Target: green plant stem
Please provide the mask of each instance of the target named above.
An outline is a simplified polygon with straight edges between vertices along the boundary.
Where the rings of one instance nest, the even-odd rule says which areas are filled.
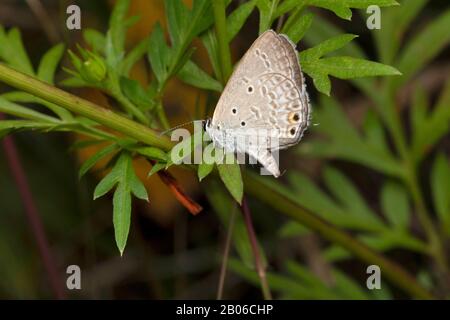
[[[0,63],[0,80],[11,86],[34,95],[45,100],[56,104],[70,111],[88,118],[137,140],[153,146],[167,150],[171,149],[173,143],[166,137],[162,136],[157,132],[147,127],[107,109],[101,107],[91,102],[68,93],[39,80],[16,71]]]
[[[242,200],[241,210],[243,215],[249,238],[255,261],[255,265],[258,276],[260,281],[262,293],[265,300],[272,300],[272,296],[270,290],[267,279],[265,267],[264,266],[260,255],[258,241],[254,229],[250,209],[249,209],[245,195]]]
[[[217,300],[222,300],[225,281],[227,266],[228,266],[229,252],[231,247],[231,243],[234,230],[237,209],[236,206],[233,206],[232,211],[230,217],[228,229],[225,244],[222,263],[221,266],[219,282],[217,296]]]
[[[387,279],[401,288],[415,298],[426,299],[433,298],[426,289],[422,288],[409,273],[400,266],[387,259],[382,255],[372,250],[343,231],[328,223],[281,194],[279,190],[268,187],[253,175],[244,172],[244,183],[247,193],[254,196],[268,205],[299,222],[312,230],[321,234],[324,238],[342,246],[357,257],[370,264],[379,265]],[[169,151],[174,144],[168,138],[149,128],[85,100],[79,98],[45,83],[0,64],[0,80],[13,87],[27,92],[45,100],[52,102],[68,110],[86,117],[138,141]]]
[[[243,172],[244,184],[248,193],[268,205],[299,222],[308,228],[317,232],[327,239],[343,247],[354,254],[355,256],[368,263],[378,265],[381,269],[384,277],[388,279],[416,298],[423,299],[428,299],[432,298],[431,294],[417,283],[414,277],[400,266],[386,258],[352,237],[314,214],[301,207],[294,202],[278,192],[273,188],[263,183],[262,178],[256,176],[247,172]]]
[[[216,34],[218,41],[219,57],[221,65],[222,71],[222,83],[225,85],[232,71],[231,57],[228,40],[228,36],[226,24],[226,14],[225,10],[226,8],[224,0],[216,0],[212,2],[215,20],[215,24]]]
[[[171,127],[166,114],[161,100],[160,100],[156,107],[156,111],[158,116],[158,118],[164,130],[169,130]]]
[[[410,191],[414,202],[417,208],[417,214],[420,222],[427,235],[429,243],[429,253],[435,260],[440,270],[445,273],[448,273],[448,265],[446,255],[440,238],[436,228],[430,216],[426,207],[414,169],[412,165],[409,165],[407,170],[406,183]]]
[[[135,117],[140,122],[148,126],[150,122],[147,116],[129,100],[120,92],[121,93],[117,93],[113,94],[114,98],[120,103],[127,112]]]

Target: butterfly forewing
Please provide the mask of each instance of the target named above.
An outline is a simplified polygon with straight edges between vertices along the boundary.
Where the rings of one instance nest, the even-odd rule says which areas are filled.
[[[270,131],[270,136],[275,136],[279,142],[275,148],[268,145],[258,147],[265,149],[274,149],[285,148],[298,142],[308,124],[310,110],[309,103],[295,46],[286,36],[278,34],[270,30],[262,34],[253,44],[238,64],[228,82],[216,107],[211,124],[211,129],[216,132],[225,133],[232,136],[242,136],[254,134],[254,130],[265,129]],[[245,152],[256,154],[263,153],[253,149],[251,153],[248,146]],[[218,134],[212,139],[220,140]],[[222,146],[224,141],[218,141]]]

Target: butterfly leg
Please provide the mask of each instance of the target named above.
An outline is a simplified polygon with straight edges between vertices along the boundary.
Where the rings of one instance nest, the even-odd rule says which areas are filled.
[[[250,156],[254,158],[269,172],[275,177],[277,178],[281,175],[280,174],[279,168],[276,160],[270,151],[266,149],[258,148],[249,148],[247,152]]]

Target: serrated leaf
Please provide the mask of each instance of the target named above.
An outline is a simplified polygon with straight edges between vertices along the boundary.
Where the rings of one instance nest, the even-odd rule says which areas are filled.
[[[433,165],[431,175],[431,185],[434,207],[438,217],[442,224],[443,228],[447,235],[450,235],[450,166],[449,161],[446,156],[441,153],[436,157]]]
[[[132,159],[129,153],[123,152],[119,157],[110,173],[101,180],[94,192],[94,199],[102,196],[112,189],[117,183],[117,187],[114,193],[113,200],[113,222],[115,233],[115,238],[117,246],[122,256],[126,244],[129,231],[131,215],[131,194],[133,194],[137,197],[144,200],[148,200],[147,192],[141,181],[137,178],[132,165]]]
[[[78,173],[79,178],[83,177],[96,163],[117,149],[119,147],[115,144],[112,144],[98,151],[93,155],[85,161],[79,170],[79,175]]]
[[[24,47],[20,31],[16,28],[11,29],[9,32],[4,32],[3,27],[0,31],[0,43],[2,43],[0,51],[0,57],[8,63],[11,66],[17,70],[22,72],[28,75],[33,76],[34,74],[34,70],[27,53]]]
[[[384,213],[391,225],[396,228],[403,229],[407,229],[410,218],[410,208],[409,204],[408,195],[404,187],[396,183],[388,182],[383,187],[381,194],[381,205]]]
[[[235,160],[233,164],[218,164],[217,166],[220,177],[226,187],[235,200],[240,204],[241,204],[243,196],[243,182],[239,165]]]
[[[38,69],[37,73],[37,77],[41,80],[53,84],[54,82],[54,75],[57,67],[62,57],[64,52],[64,48],[65,48],[63,44],[59,44],[49,49],[46,53],[41,60]]]
[[[193,62],[188,60],[180,70],[178,73],[178,77],[184,82],[198,88],[217,91],[217,92],[221,92],[223,88],[220,82],[216,80],[210,76]]]

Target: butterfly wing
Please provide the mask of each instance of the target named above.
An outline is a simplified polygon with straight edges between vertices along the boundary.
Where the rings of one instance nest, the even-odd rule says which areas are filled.
[[[303,132],[306,128],[309,120],[310,108],[303,77],[300,67],[295,46],[286,36],[278,34],[269,29],[256,40],[241,60],[227,84],[214,112],[212,123],[226,129],[249,128],[272,128],[279,129],[280,147],[286,147],[299,141]]]
[[[269,150],[285,148],[298,142],[307,126],[309,121],[310,107],[304,83],[304,79],[301,71],[295,46],[287,37],[270,30],[262,34],[252,45],[238,64],[228,82],[217,104],[211,123],[213,132],[228,132],[235,136],[253,134],[251,129],[270,129],[272,137],[277,138],[278,144],[273,148],[269,142],[264,146],[259,145],[259,148]],[[253,147],[243,150],[256,156],[267,153]],[[227,144],[219,141],[222,146]],[[221,138],[216,135],[216,140]]]

